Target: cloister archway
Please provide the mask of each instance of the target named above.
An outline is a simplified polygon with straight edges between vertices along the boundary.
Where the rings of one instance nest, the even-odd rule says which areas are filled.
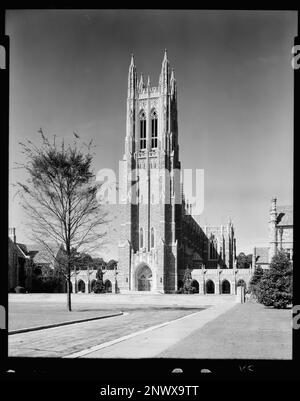
[[[136,270],[136,286],[138,291],[151,291],[152,285],[152,272],[150,268],[147,264],[143,263],[141,263]]]
[[[85,291],[85,286],[86,288],[85,283],[83,280],[79,280],[78,283],[78,292],[82,292],[83,294]]]
[[[107,280],[104,282],[105,292],[111,293],[112,291],[112,284],[110,280]]]
[[[192,280],[191,285],[194,289],[194,293],[199,293],[199,284],[197,280]]]
[[[231,290],[231,286],[229,281],[226,279],[224,279],[222,283],[221,290],[222,288],[222,294],[230,294]]]
[[[246,291],[247,287],[246,283],[243,279],[239,279],[237,283],[237,288],[239,286],[243,286],[245,289]]]
[[[215,285],[213,281],[209,279],[209,280],[206,281],[206,293],[209,294],[214,294],[215,292]]]
[[[90,284],[91,292],[93,292],[96,284],[96,280],[94,279],[93,279]]]
[[[178,280],[178,290],[182,289],[184,284],[182,280]]]

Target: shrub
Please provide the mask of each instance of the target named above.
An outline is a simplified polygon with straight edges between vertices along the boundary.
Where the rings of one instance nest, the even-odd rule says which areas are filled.
[[[249,285],[249,291],[256,295],[256,293],[258,285],[262,278],[264,273],[262,268],[260,267],[262,266],[257,266],[251,279]]]
[[[105,292],[105,288],[103,282],[99,280],[97,280],[94,286],[93,291],[95,293],[103,293]]]
[[[16,286],[15,288],[15,292],[18,293],[25,293],[26,292],[24,287],[20,286]]]
[[[184,274],[183,280],[183,284],[182,293],[187,294],[192,294],[193,292],[192,281],[191,270],[187,267]]]
[[[293,273],[291,264],[284,251],[281,251],[273,257],[269,270],[264,273],[256,288],[257,301],[267,306],[272,306],[275,308],[285,308],[292,303],[292,295]]]
[[[57,278],[53,277],[46,277],[42,279],[41,292],[48,293],[52,293],[57,292],[59,284],[59,280]]]
[[[32,285],[31,292],[35,293],[39,293],[43,292],[43,283],[41,277],[32,276]]]

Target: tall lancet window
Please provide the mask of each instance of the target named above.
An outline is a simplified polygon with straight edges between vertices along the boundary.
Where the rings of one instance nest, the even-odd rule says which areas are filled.
[[[146,116],[144,111],[143,110],[140,114],[140,149],[146,149]]]
[[[143,248],[144,246],[144,234],[142,226],[140,229],[140,248]]]
[[[209,244],[209,258],[212,260],[216,260],[218,257],[217,247],[217,245],[218,247],[216,238],[213,237],[215,236],[211,236]]]
[[[151,231],[151,248],[154,248],[155,244],[154,243],[154,229],[152,226]]]
[[[151,148],[157,148],[158,140],[158,124],[157,113],[154,109],[151,114]]]

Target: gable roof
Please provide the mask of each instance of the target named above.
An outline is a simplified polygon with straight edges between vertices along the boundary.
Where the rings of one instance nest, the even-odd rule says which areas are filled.
[[[50,249],[48,249],[44,246],[41,244],[35,244],[29,245],[27,246],[28,252],[31,256],[34,262],[35,263],[40,264],[49,263],[53,263],[54,261],[54,257],[56,257],[58,253],[62,246],[63,245],[59,245],[52,243],[54,244],[46,244],[48,245]]]
[[[256,263],[263,263],[261,264],[269,263],[269,248],[267,247],[258,247],[255,249],[256,255]]]
[[[19,258],[28,259],[29,259],[29,257],[27,251],[26,246],[22,244],[16,243],[9,237],[8,238],[10,245],[14,250]]]
[[[27,256],[28,254],[28,250],[26,245],[21,243],[16,243],[16,244],[22,252],[23,254]]]
[[[277,226],[292,226],[293,224],[293,207],[292,205],[289,205],[285,206],[278,206],[277,209]]]

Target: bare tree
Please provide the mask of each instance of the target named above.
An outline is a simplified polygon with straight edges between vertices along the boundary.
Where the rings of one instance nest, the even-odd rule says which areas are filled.
[[[64,140],[58,146],[55,135],[51,143],[40,128],[41,140],[41,145],[37,146],[30,141],[20,144],[26,158],[24,163],[18,166],[26,170],[28,178],[24,183],[17,182],[18,192],[21,197],[21,203],[30,221],[30,227],[33,240],[42,245],[52,255],[56,267],[66,279],[67,285],[67,301],[68,310],[71,311],[71,282],[72,270],[75,266],[74,261],[79,252],[90,252],[98,248],[105,234],[101,228],[105,221],[106,214],[103,210],[96,196],[99,186],[96,182],[92,167],[93,154],[91,153],[92,143],[78,145],[79,136],[74,134],[75,139],[72,145],[65,146]],[[63,245],[64,253],[58,258],[52,251],[52,243]]]

